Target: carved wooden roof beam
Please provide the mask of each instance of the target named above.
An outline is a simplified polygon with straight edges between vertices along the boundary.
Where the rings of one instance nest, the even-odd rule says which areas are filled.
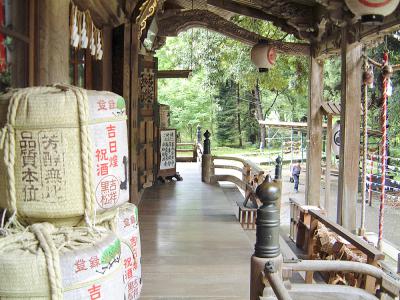
[[[294,55],[310,55],[310,48],[309,44],[301,43],[292,43],[273,40],[267,38],[253,32],[247,30],[215,14],[205,10],[182,10],[180,11],[168,12],[168,14],[160,15],[158,21],[158,36],[177,36],[179,32],[181,32],[193,27],[204,27],[252,46],[262,39],[266,40],[275,47],[278,52]]]
[[[301,38],[298,31],[295,27],[288,25],[284,19],[278,18],[259,9],[229,0],[207,0],[207,4],[216,7],[229,11],[242,15],[258,19],[272,22],[275,26],[280,28],[287,33],[292,34],[297,38]]]
[[[260,6],[264,12],[279,18],[286,20],[287,24],[291,26],[296,28],[300,33],[305,33],[314,31],[314,15],[313,6],[306,5],[300,4],[285,0],[254,0],[254,3]]]
[[[99,27],[109,26],[114,27],[118,26],[122,24],[128,19],[130,18],[139,1],[140,0],[74,0],[74,3],[82,10],[89,10],[93,19],[94,23]]]

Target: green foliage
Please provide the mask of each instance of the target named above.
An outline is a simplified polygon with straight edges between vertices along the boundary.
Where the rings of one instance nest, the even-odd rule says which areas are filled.
[[[237,116],[238,110],[236,97],[236,93],[237,85],[235,85],[233,81],[228,81],[225,83],[220,85],[219,90],[219,94],[215,98],[217,106],[216,115],[216,136],[219,142],[219,145],[225,146],[226,145],[233,145],[238,139],[238,132],[235,125],[237,124]]]
[[[195,138],[196,128],[199,123],[204,128],[210,128],[212,121],[212,116],[210,113],[210,109],[213,95],[207,86],[204,86],[204,72],[197,72],[189,80],[185,79],[169,79],[159,80],[159,102],[171,106],[170,116],[171,126],[178,129],[181,135],[182,141],[193,141]]]
[[[328,58],[324,63],[324,100],[327,101],[340,102],[341,90],[341,61],[339,56],[335,57]]]
[[[399,84],[400,80],[400,72],[396,71],[391,78],[393,89],[393,95],[389,97],[388,106],[389,137],[389,141],[391,148],[391,152],[395,151],[394,147],[398,147],[399,145],[400,117],[400,88]],[[375,61],[382,62],[383,54],[387,49],[389,56],[389,60],[390,64],[400,64],[400,41],[391,35],[386,37],[386,42],[374,48],[368,49],[367,53],[369,57],[373,58]],[[374,129],[380,130],[380,121],[381,109],[378,104],[379,104],[381,98],[382,86],[381,80],[379,79],[381,71],[379,68],[374,68],[374,75],[375,81],[374,88],[370,90],[371,105],[368,117],[369,117],[369,125]]]
[[[213,140],[221,145],[230,144],[238,144],[239,133],[237,126],[237,112],[241,113],[242,137],[245,143],[256,144],[259,137],[259,126],[254,114],[254,99],[250,96],[258,79],[261,92],[261,101],[267,118],[270,113],[278,115],[281,120],[292,121],[300,120],[307,113],[309,65],[307,57],[279,55],[277,61],[276,66],[267,73],[259,73],[250,60],[250,47],[214,32],[203,29],[191,29],[175,38],[168,38],[165,46],[157,52],[160,70],[173,69],[193,69],[193,75],[189,80],[179,79],[159,80],[159,96],[160,102],[171,106],[171,125],[177,128],[183,139],[190,139],[194,137],[195,127],[199,124],[205,129],[211,129]],[[247,29],[269,38],[291,41],[296,41],[294,37],[283,32],[270,23],[240,16],[234,17],[232,21]],[[237,84],[240,88],[239,106],[237,104]]]

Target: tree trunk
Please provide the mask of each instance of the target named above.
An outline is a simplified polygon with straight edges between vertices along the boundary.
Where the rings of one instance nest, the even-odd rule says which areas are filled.
[[[239,147],[242,147],[243,145],[242,138],[240,114],[240,86],[238,82],[237,87],[237,121],[238,125],[239,141]]]
[[[256,84],[254,91],[253,89],[253,97],[254,101],[256,118],[258,121],[263,120],[263,113],[261,101],[259,85],[258,78]],[[262,152],[265,148],[266,138],[266,130],[265,125],[263,125],[259,124],[260,128],[260,149]]]

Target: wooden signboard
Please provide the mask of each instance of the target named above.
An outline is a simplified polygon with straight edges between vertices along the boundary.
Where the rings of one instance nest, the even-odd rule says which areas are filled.
[[[161,129],[160,132],[160,144],[159,173],[158,175],[163,177],[176,175],[176,129]]]

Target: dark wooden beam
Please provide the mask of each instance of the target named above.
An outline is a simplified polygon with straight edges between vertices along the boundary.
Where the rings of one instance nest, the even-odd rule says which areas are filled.
[[[295,18],[301,18],[308,21],[306,23],[311,24],[313,15],[312,7],[305,5],[300,4],[285,0],[254,0],[254,3],[258,5],[271,14],[282,17],[286,19]]]
[[[127,16],[132,16],[133,13],[136,7],[139,2],[139,0],[117,0],[120,2],[120,6],[124,8],[124,11]]]
[[[394,13],[389,16],[385,17],[383,24],[375,26],[362,25],[360,21],[355,20],[353,24],[348,24],[348,31],[347,38],[349,42],[359,41],[367,46],[373,46],[382,41],[384,36],[400,29],[400,13]],[[341,32],[340,27],[331,25],[330,33],[324,36],[318,44],[317,55],[320,58],[327,58],[327,57],[340,54],[341,44]]]
[[[122,24],[126,17],[122,8],[117,0],[108,1],[100,0],[74,0],[74,2],[78,7],[81,11],[89,10],[89,11],[96,26],[102,28],[100,27],[107,26],[116,27]]]
[[[192,70],[159,70],[157,73],[157,77],[158,79],[175,78],[188,78],[192,72]]]
[[[278,18],[274,16],[256,8],[248,6],[229,0],[207,0],[207,4],[212,6],[232,12],[242,15],[262,20],[266,20],[272,22],[276,26],[280,28],[284,31],[288,33],[292,34],[299,38],[299,32],[293,27],[288,25],[284,19]]]
[[[396,12],[386,17],[385,18],[383,24],[376,26],[370,26],[362,25],[360,22],[354,26],[359,30],[360,34],[360,38],[362,42],[366,42],[375,40],[378,38],[382,37],[395,31],[400,29],[400,13]]]
[[[139,79],[139,61],[140,43],[137,37],[139,33],[139,24],[132,24],[131,31],[131,44],[130,51],[131,59],[130,66],[131,70],[130,85],[130,101],[129,108],[130,108],[128,120],[129,124],[130,158],[129,157],[130,171],[130,189],[129,187],[130,195],[130,202],[138,204],[141,196],[139,193],[140,180],[138,175],[139,153],[137,148],[139,135],[139,93],[137,92],[140,88]]]
[[[305,5],[285,0],[254,0],[254,3],[262,8],[263,11],[276,17],[281,18],[287,20],[288,24],[293,26],[300,30],[305,30],[308,28],[314,28],[314,15],[312,6]]]
[[[31,42],[31,41],[29,37],[14,30],[12,30],[6,27],[0,25],[0,33],[4,34],[4,35],[12,37],[22,41],[28,44]]]
[[[275,47],[278,52],[293,55],[310,55],[310,48],[309,44],[303,43],[291,43],[273,40],[247,30],[215,14],[205,10],[178,10],[164,15],[159,15],[158,24],[159,31],[158,35],[163,37],[170,36],[177,36],[179,32],[181,32],[193,27],[204,27],[227,36],[251,46],[256,44],[262,39],[266,40]]]

